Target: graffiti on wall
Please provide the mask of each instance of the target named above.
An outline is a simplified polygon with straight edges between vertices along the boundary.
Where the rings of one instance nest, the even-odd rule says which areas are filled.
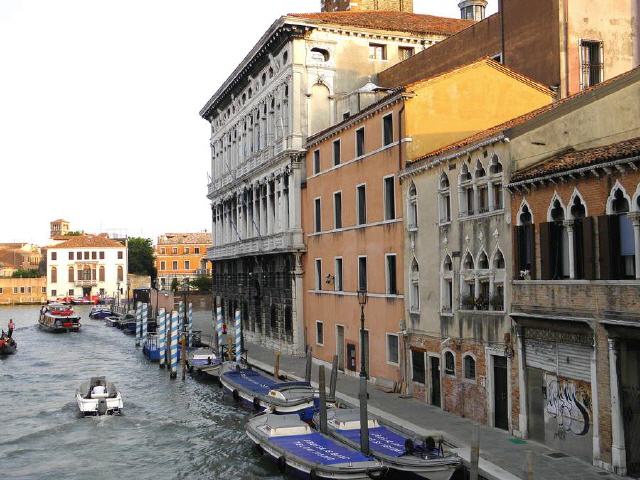
[[[545,378],[546,384],[546,415],[556,419],[558,426],[556,436],[561,439],[565,438],[567,434],[572,434],[578,436],[584,436],[588,434],[590,429],[590,420],[591,400],[589,388],[588,384],[578,384],[572,381],[560,380],[556,377],[550,375]]]

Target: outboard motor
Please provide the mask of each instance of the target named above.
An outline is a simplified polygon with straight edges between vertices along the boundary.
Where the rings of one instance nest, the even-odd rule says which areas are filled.
[[[98,400],[98,414],[101,415],[105,415],[107,412],[107,400],[103,398]]]

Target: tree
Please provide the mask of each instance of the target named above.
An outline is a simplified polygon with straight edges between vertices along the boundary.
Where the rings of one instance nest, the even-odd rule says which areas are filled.
[[[84,231],[69,231],[63,236],[70,237],[76,236],[80,236],[84,235]]]
[[[190,281],[190,286],[197,290],[201,292],[211,292],[212,283],[211,285],[212,280],[210,276],[199,276],[194,279]]]
[[[41,276],[38,270],[34,269],[18,269],[13,272],[12,277],[15,278],[37,278]]]
[[[149,275],[153,279],[158,275],[154,263],[154,250],[151,239],[138,237],[133,237],[128,239],[128,269],[129,273],[140,275]]]
[[[177,292],[179,284],[177,278],[174,277],[171,283],[171,291],[175,293],[176,292]]]

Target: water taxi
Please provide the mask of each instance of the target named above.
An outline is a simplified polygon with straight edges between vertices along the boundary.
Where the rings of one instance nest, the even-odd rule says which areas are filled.
[[[123,406],[122,396],[113,383],[107,381],[103,375],[98,377],[92,377],[89,381],[82,383],[76,392],[76,400],[80,413],[84,416],[112,415],[121,413]]]
[[[57,333],[72,332],[79,332],[81,325],[80,320],[80,316],[75,314],[72,308],[68,306],[59,304],[50,304],[41,308],[38,322],[41,328],[48,331]]]

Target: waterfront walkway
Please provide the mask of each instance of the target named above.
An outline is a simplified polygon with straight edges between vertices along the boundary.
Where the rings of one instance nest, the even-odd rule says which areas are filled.
[[[519,440],[504,431],[486,426],[479,426],[480,436],[480,475],[489,480],[504,480],[527,479],[526,468],[527,454],[530,450],[533,455],[533,478],[543,480],[584,480],[621,479],[622,477],[606,472],[574,457],[552,458],[547,455],[555,452],[536,442]],[[471,439],[477,424],[470,420],[456,416],[412,398],[402,398],[399,394],[385,393],[369,383],[368,390],[370,394],[369,411],[389,422],[414,431],[421,436],[439,434],[449,443],[456,446],[458,454],[468,463]],[[337,399],[354,405],[358,404],[359,378],[339,373],[336,395]],[[274,352],[259,345],[247,342],[248,358],[250,363],[259,368],[272,372],[275,358]],[[304,378],[306,358],[282,354],[280,360],[280,374],[295,379]],[[314,364],[312,371],[312,381],[317,381],[318,367]]]

